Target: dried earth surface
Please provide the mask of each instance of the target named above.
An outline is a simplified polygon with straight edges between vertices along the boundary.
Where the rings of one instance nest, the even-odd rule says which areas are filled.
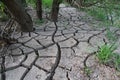
[[[56,23],[46,20],[41,24],[34,24],[34,25],[36,29],[34,32],[28,33],[18,33],[14,35],[14,38],[18,39],[18,42],[9,46],[7,50],[5,50],[3,54],[7,56],[1,56],[0,59],[0,80],[120,80],[120,73],[118,72],[113,68],[100,64],[95,55],[89,57],[87,61],[86,62],[90,70],[86,71],[85,68],[84,64],[85,62],[86,56],[98,50],[98,46],[105,44],[104,39],[106,42],[108,41],[105,35],[106,31],[106,28],[100,28],[97,27],[98,21],[96,21],[91,17],[85,15],[88,15],[84,12],[79,11],[75,8],[71,7],[67,7],[63,5],[60,7],[58,23],[57,21]],[[29,11],[33,17],[36,14]],[[119,48],[118,51],[119,53]]]

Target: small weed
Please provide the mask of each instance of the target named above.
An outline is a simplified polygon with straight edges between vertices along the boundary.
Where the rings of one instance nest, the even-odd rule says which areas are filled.
[[[89,75],[93,72],[89,69],[91,68],[86,67],[85,66],[84,71],[87,76],[91,76]]]
[[[44,23],[44,20],[40,20],[38,19],[34,21],[36,25],[37,24],[41,24]]]

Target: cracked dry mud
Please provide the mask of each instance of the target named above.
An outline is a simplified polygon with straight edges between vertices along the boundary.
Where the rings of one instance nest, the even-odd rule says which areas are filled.
[[[1,63],[0,70],[0,79],[3,80],[120,80],[119,77],[120,76],[114,69],[104,65],[100,64],[99,63],[95,56],[91,56],[87,61],[87,65],[90,67],[91,71],[89,78],[85,73],[84,70],[84,60],[87,55],[95,51],[97,51],[98,45],[104,44],[103,38],[107,41],[105,34],[106,29],[92,27],[95,26],[91,23],[91,20],[87,19],[89,21],[84,21],[83,18],[87,15],[83,12],[78,12],[75,8],[69,7],[61,7],[60,10],[59,15],[59,19],[57,23],[55,23],[48,21],[43,25],[37,28],[34,32],[28,33],[16,34],[14,37],[18,39],[18,43],[10,45],[6,54],[6,56],[1,56],[0,59],[0,65]]]

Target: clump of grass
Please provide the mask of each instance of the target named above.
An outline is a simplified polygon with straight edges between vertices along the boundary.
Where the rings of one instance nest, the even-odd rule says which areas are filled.
[[[111,61],[112,55],[113,55],[113,51],[116,49],[112,47],[114,46],[108,45],[104,45],[102,46],[101,46],[97,54],[97,56],[98,58],[101,63],[105,64],[110,61]]]
[[[93,71],[89,69],[91,68],[85,67],[84,70],[85,74],[89,77],[92,72]]]
[[[120,71],[120,55],[116,53],[113,52],[118,48],[113,44],[113,45],[104,44],[106,45],[101,46],[99,49],[98,53],[96,55],[98,59],[100,62],[101,63],[106,65],[111,66]]]

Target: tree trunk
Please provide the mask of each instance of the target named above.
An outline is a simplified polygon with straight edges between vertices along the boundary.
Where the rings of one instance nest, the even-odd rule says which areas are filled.
[[[51,15],[51,19],[52,21],[57,22],[59,9],[59,4],[60,4],[62,0],[53,0],[52,8]]]
[[[20,6],[24,8],[28,6],[27,5],[26,0],[15,0]]]
[[[25,11],[21,6],[20,8],[20,4],[19,6],[17,2],[14,1],[16,0],[1,0],[7,7],[14,17],[16,21],[20,24],[21,28],[22,31],[25,32],[29,32],[33,31],[33,23],[31,17],[30,18],[29,13],[28,15],[26,11],[25,13]]]
[[[36,7],[37,15],[40,20],[42,20],[42,0],[37,0],[36,3]]]
[[[23,7],[27,7],[27,5],[26,0],[21,0],[21,2],[23,6]]]

